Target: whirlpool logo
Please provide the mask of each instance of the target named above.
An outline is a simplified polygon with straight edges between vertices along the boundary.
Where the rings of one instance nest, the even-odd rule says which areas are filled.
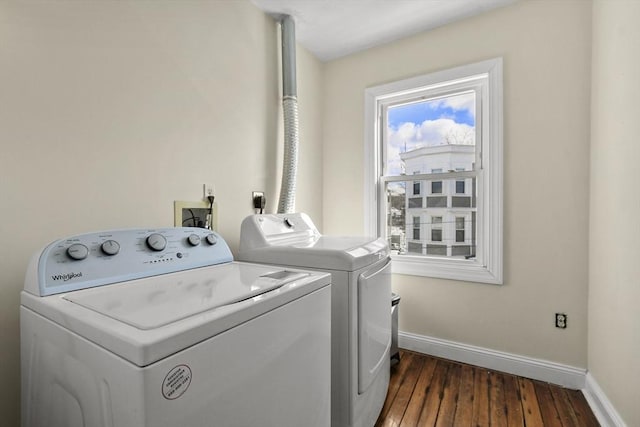
[[[68,273],[56,275],[52,275],[52,280],[57,281],[62,281],[66,282],[72,279],[83,277],[82,272],[70,272],[72,273]]]

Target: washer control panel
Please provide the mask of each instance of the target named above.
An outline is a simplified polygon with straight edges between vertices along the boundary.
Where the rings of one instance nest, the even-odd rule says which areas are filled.
[[[50,295],[190,269],[224,263],[231,262],[233,257],[227,243],[216,233],[206,229],[186,227],[174,228],[115,230],[83,234],[55,241],[43,249],[32,261],[31,269],[37,268],[37,286],[26,281],[25,290],[40,296]]]

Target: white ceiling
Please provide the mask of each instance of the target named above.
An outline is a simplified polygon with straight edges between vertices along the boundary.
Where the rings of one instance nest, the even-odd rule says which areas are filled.
[[[294,18],[297,41],[322,61],[328,61],[456,21],[516,2],[517,0],[250,0],[259,8],[272,15],[289,15]]]

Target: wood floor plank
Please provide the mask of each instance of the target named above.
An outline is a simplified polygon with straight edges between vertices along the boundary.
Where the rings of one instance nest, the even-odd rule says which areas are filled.
[[[472,421],[472,426],[481,426],[479,427],[489,426],[490,421],[489,414],[489,371],[479,368],[475,370],[474,387],[474,399]]]
[[[524,427],[524,419],[519,387],[517,377],[505,373],[503,377],[504,383],[505,402],[507,410],[507,425],[510,427]]]
[[[521,427],[594,427],[599,425],[581,392],[541,382],[404,350],[401,350],[401,362],[392,368],[389,390],[380,416],[376,423],[376,427],[432,427],[436,426],[471,427],[494,427],[498,426]]]
[[[442,395],[441,404],[436,423],[436,427],[450,427],[454,425],[454,420],[459,392],[461,370],[461,366],[458,364],[453,364],[449,369]]]
[[[558,387],[550,387],[550,391],[552,395],[554,402],[562,423],[563,427],[580,427],[580,425],[573,409],[571,406],[571,402],[567,395],[566,391],[562,388]]]
[[[543,426],[543,422],[536,395],[534,386],[532,380],[522,378],[518,378],[522,403],[524,417],[526,426]]]
[[[433,374],[432,381],[427,392],[418,423],[419,426],[434,426],[438,417],[445,384],[447,378],[448,370],[451,364],[441,360],[438,360]]]
[[[431,358],[426,360],[419,375],[415,388],[401,422],[400,427],[417,427],[420,415],[422,411],[429,388],[430,387],[437,362],[435,359]]]
[[[490,425],[493,427],[507,427],[507,414],[504,390],[504,385],[503,374],[496,372],[492,372],[489,378],[490,389],[489,390],[490,416]]]
[[[562,427],[562,422],[554,403],[551,393],[547,384],[539,381],[533,381],[540,410],[545,427]]]
[[[414,357],[410,362],[393,401],[386,416],[384,422],[380,425],[383,427],[395,427],[399,426],[412,395],[420,372],[425,362],[426,358]]]
[[[457,427],[471,427],[473,418],[474,388],[474,368],[469,365],[462,365],[461,372],[459,395],[454,421],[454,425]]]
[[[595,416],[591,410],[584,396],[581,391],[566,389],[567,396],[568,396],[573,410],[580,426],[587,427],[597,427],[599,424]]]
[[[400,386],[406,374],[406,372],[411,363],[414,358],[420,357],[419,355],[411,352],[405,352],[400,349],[400,363],[392,367],[387,396],[380,414],[376,427],[381,427],[394,401]]]

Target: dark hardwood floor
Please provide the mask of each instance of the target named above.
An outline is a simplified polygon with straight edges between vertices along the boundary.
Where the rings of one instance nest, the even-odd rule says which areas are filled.
[[[401,362],[392,366],[388,394],[376,427],[407,426],[467,426],[474,427],[513,426],[590,427],[599,425],[581,392],[521,377],[407,351],[401,351]]]

